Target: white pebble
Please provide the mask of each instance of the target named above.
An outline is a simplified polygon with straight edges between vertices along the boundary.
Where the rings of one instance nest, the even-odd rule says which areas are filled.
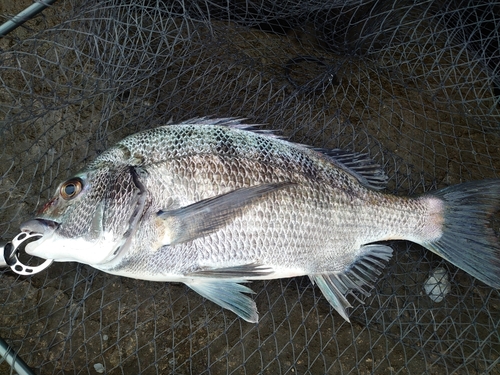
[[[104,373],[105,369],[104,366],[100,363],[96,363],[95,365],[94,363],[94,368],[97,373]]]
[[[425,281],[424,285],[424,289],[427,295],[435,302],[441,302],[449,292],[451,288],[451,285],[448,279],[448,275],[446,270],[440,267],[438,267],[430,272],[430,277]]]

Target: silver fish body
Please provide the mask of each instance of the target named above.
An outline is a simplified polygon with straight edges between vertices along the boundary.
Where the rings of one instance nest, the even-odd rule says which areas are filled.
[[[488,180],[458,185],[416,198],[398,197],[381,192],[386,180],[384,172],[365,155],[338,150],[322,151],[289,142],[262,130],[253,130],[234,119],[194,119],[184,123],[148,130],[129,136],[99,156],[83,170],[59,186],[55,195],[41,210],[37,217],[21,225],[22,231],[42,233],[42,238],[27,245],[26,250],[29,254],[58,261],[78,261],[112,274],[146,280],[183,282],[199,293],[251,322],[259,320],[255,304],[245,293],[252,291],[240,284],[250,280],[269,279],[308,275],[342,316],[348,320],[346,308],[351,307],[345,296],[355,290],[366,294],[392,252],[391,248],[379,242],[394,239],[409,240],[428,248],[493,287],[500,288],[500,250],[493,231],[485,224],[484,216],[498,207],[500,191],[498,180]]]

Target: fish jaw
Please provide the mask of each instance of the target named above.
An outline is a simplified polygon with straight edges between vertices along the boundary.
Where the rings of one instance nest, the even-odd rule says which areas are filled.
[[[89,240],[82,237],[74,238],[70,238],[59,235],[57,230],[60,224],[52,220],[40,219],[34,219],[26,222],[21,225],[21,230],[25,232],[38,233],[42,235],[40,239],[27,244],[25,250],[27,254],[46,259],[52,259],[57,262],[74,261],[90,265],[99,264],[107,262],[114,257],[114,251],[117,247],[117,244],[112,233],[106,232],[97,240]]]

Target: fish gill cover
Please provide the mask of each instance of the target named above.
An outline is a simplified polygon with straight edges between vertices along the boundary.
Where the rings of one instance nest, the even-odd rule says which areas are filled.
[[[328,149],[346,149],[369,154],[389,175],[387,191],[399,195],[415,194],[461,182],[500,177],[500,3],[480,1],[238,1],[109,1],[59,1],[0,41],[0,236],[8,241],[19,232],[19,224],[29,218],[51,197],[57,185],[125,136],[146,129],[199,116],[242,117],[261,124],[295,142]],[[351,297],[350,324],[340,317],[306,277],[251,283],[260,316],[259,324],[251,324],[207,300],[181,284],[142,281],[112,276],[77,263],[56,263],[34,276],[19,276],[6,269],[0,271],[0,337],[4,338],[32,368],[43,374],[165,374],[253,373],[274,374],[461,374],[500,373],[500,293],[419,246],[403,241],[390,243],[395,253],[363,304]],[[5,19],[30,4],[27,0],[13,5],[2,0],[0,10]],[[497,212],[490,224],[498,234],[499,222]],[[1,373],[11,371],[5,362],[0,364]]]

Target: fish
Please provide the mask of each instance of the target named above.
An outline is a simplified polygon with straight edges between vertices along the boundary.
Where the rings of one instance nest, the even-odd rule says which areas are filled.
[[[38,212],[35,217],[21,224],[21,231],[42,235],[39,239],[28,244],[24,250],[30,255],[60,262],[80,262],[110,274],[151,281],[183,283],[201,295],[249,322],[256,323],[259,318],[255,301],[250,296],[253,292],[245,283],[253,281],[308,276],[342,318],[349,321],[350,295],[359,300],[368,295],[394,252],[387,240],[404,240],[419,244],[491,287],[500,289],[500,245],[491,223],[500,205],[500,179],[465,182],[413,197],[391,195],[385,191],[388,179],[381,167],[366,154],[340,149],[325,150],[291,142],[258,125],[246,124],[243,119],[203,117],[146,130],[130,135],[99,155],[84,168],[58,186],[54,195]]]

